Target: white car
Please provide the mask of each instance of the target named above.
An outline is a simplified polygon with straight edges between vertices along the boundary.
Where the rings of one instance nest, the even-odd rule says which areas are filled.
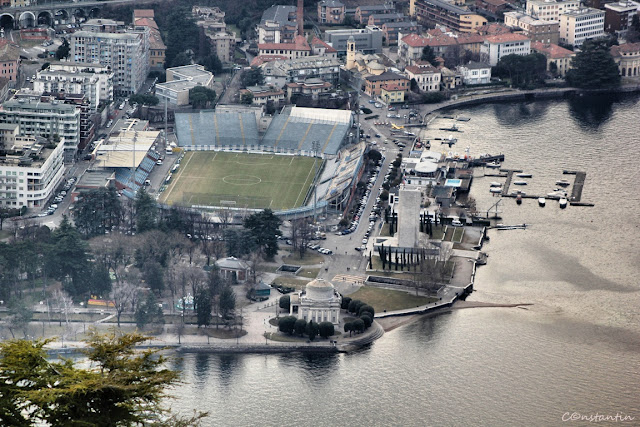
[[[365,238],[365,239],[362,240],[362,244],[365,245],[366,245],[368,241],[369,240]]]
[[[458,227],[462,227],[463,225],[458,219],[454,219],[451,224],[453,225],[451,226]]]

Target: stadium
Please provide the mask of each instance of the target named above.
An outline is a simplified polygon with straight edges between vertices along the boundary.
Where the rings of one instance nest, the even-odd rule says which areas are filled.
[[[168,178],[168,184],[159,199],[165,204],[206,209],[229,208],[256,210],[270,208],[282,216],[296,217],[312,215],[315,206],[317,211],[341,210],[348,201],[362,170],[362,160],[365,149],[363,142],[353,145],[354,135],[352,112],[344,110],[333,110],[287,106],[273,117],[263,116],[261,108],[241,106],[220,106],[215,110],[204,110],[192,113],[175,113],[177,143],[184,153],[179,165]]]

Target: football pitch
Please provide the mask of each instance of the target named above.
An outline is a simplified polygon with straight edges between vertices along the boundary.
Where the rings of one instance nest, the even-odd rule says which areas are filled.
[[[262,154],[190,151],[186,153],[177,171],[173,173],[171,181],[159,200],[170,205],[191,206],[197,205],[208,206],[224,206],[255,209],[270,208],[274,210],[282,210],[298,207],[302,205],[315,177],[314,159],[309,157]],[[322,161],[318,160],[315,168],[321,168]]]

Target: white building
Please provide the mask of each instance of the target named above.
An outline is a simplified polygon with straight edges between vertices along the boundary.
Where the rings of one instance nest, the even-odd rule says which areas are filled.
[[[496,66],[501,57],[512,54],[521,55],[526,55],[530,54],[530,39],[523,35],[515,33],[505,33],[507,34],[502,34],[486,37],[484,42],[480,50],[481,56],[483,61],[488,63],[492,66]]]
[[[490,83],[491,79],[491,67],[487,64],[475,62],[472,61],[467,64],[459,66],[458,70],[462,75],[462,80],[464,84],[469,85],[482,84],[486,84]]]
[[[90,111],[93,113],[97,112],[98,106],[100,102],[100,87],[101,81],[95,73],[57,71],[46,69],[37,72],[37,76],[34,82],[34,91],[41,93],[45,92],[52,93],[84,94],[90,102]]]
[[[64,140],[65,162],[73,162],[80,139],[80,108],[75,105],[65,104],[57,101],[47,102],[41,102],[38,97],[28,98],[12,99],[3,103],[0,112],[0,123],[19,124],[19,136],[40,136],[46,138],[52,138],[56,135]]]
[[[202,86],[211,89],[213,88],[214,78],[213,74],[205,69],[202,65],[195,64],[178,67],[168,68],[166,71],[166,83],[156,83],[156,94],[162,105],[166,101],[173,106],[181,106],[189,104],[189,90],[197,86]]]
[[[17,137],[9,143],[4,144],[5,155],[0,160],[0,207],[13,208],[39,208],[43,207],[59,185],[64,175],[64,144],[62,140],[56,145],[50,144],[48,140],[38,137]]]
[[[292,6],[274,5],[264,11],[260,22],[257,27],[258,39],[258,44],[271,43],[287,43],[292,42],[297,32],[297,25],[296,6]]]
[[[441,73],[438,69],[430,65],[413,65],[405,67],[405,71],[409,80],[415,80],[420,90],[424,92],[433,92],[440,91]]]
[[[577,46],[581,45],[586,40],[598,38],[605,36],[604,28],[605,18],[605,12],[599,9],[587,8],[581,8],[567,12],[560,16],[560,41],[566,44]]]
[[[528,0],[526,3],[526,13],[536,18],[548,21],[559,21],[561,15],[565,12],[579,8],[581,5],[581,0]]]
[[[145,27],[138,27],[138,32],[118,33],[79,31],[69,35],[71,59],[76,62],[92,63],[110,67],[114,74],[113,84],[115,93],[122,95],[128,95],[138,92],[144,83],[149,71],[149,29]]]
[[[99,101],[108,104],[114,101],[114,74],[110,67],[92,63],[57,62],[55,62],[50,64],[47,70],[53,74],[59,72],[63,75],[90,74],[98,79],[98,88],[99,86],[98,95]]]
[[[317,323],[326,322],[330,322],[337,326],[340,320],[340,311],[342,298],[335,290],[332,284],[322,279],[315,279],[307,284],[305,290],[291,296],[290,303],[290,315],[297,314],[298,318],[303,319],[308,322],[312,320]]]

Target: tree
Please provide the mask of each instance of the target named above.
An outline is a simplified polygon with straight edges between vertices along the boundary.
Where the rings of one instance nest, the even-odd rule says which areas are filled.
[[[334,335],[335,331],[334,325],[330,322],[324,321],[326,322],[321,322],[319,325],[319,335],[323,338],[327,338],[333,335]]]
[[[202,86],[197,86],[189,90],[189,102],[193,108],[207,108],[213,104],[217,96],[215,91],[206,87]]]
[[[248,91],[244,91],[246,92],[241,93],[240,100],[241,104],[250,105],[253,103],[253,99],[254,97],[252,93]]]
[[[367,312],[360,316],[359,315],[359,319],[363,321],[364,323],[365,328],[369,328],[371,326],[373,319],[372,321],[372,317],[370,317],[368,312]]]
[[[241,77],[241,82],[242,86],[246,88],[250,86],[263,85],[265,81],[262,69],[257,67],[252,67],[249,69],[244,71]]]
[[[151,290],[160,294],[164,289],[164,270],[161,264],[155,260],[151,259],[143,264],[142,269],[142,277],[146,284]]]
[[[382,154],[377,150],[373,149],[369,151],[367,155],[372,162],[377,163],[381,161],[382,159]]]
[[[204,68],[214,74],[218,74],[223,70],[223,65],[221,61],[216,54],[210,54],[201,60],[202,64],[206,67]]]
[[[309,340],[313,341],[318,334],[319,330],[319,327],[317,323],[312,320],[311,320],[307,323],[306,328],[306,333],[309,338]]]
[[[287,311],[290,309],[290,296],[288,295],[283,295],[279,300],[279,307],[284,310],[288,310]]]
[[[14,329],[21,329],[26,340],[28,326],[33,317],[33,312],[27,305],[23,299],[18,299],[14,298],[9,301],[8,308],[7,326],[13,338],[15,338]]]
[[[278,328],[280,332],[286,333],[290,335],[292,334],[294,330],[295,324],[297,320],[295,316],[285,316],[281,318],[280,319],[278,323]]]
[[[598,89],[611,88],[619,86],[621,80],[618,67],[612,57],[608,46],[605,41],[597,40],[588,40],[582,44],[580,52],[577,53],[572,62],[572,68],[567,72],[566,79],[568,84],[575,87],[590,89]]]
[[[70,46],[68,40],[64,38],[61,45],[60,45],[56,51],[56,59],[60,60],[63,59],[68,58],[68,57],[70,53]]]
[[[151,339],[136,333],[124,334],[113,332],[103,335],[93,331],[86,341],[88,347],[83,351],[91,363],[89,368],[80,368],[73,360],[51,361],[48,356],[45,347],[51,340],[14,340],[0,343],[0,376],[3,380],[0,384],[0,422],[4,425],[77,425],[96,426],[141,425],[151,421],[149,416],[170,415],[169,411],[162,405],[167,387],[178,384],[179,373],[166,368],[167,362],[160,349],[137,350],[137,346]],[[196,425],[206,414],[201,413],[191,420],[180,420],[181,425]]]
[[[228,256],[233,256],[238,258],[242,258],[246,256],[257,248],[254,237],[249,229],[232,229],[230,228],[225,230],[224,234],[226,247]]]
[[[228,319],[229,313],[235,310],[236,304],[236,297],[234,292],[230,285],[226,285],[221,289],[219,299],[219,311],[223,319]]]
[[[137,327],[142,329],[148,324],[164,323],[164,319],[162,309],[157,302],[154,292],[149,292],[143,302],[138,305],[135,312],[135,318]]]
[[[422,51],[421,56],[421,60],[429,62],[431,65],[436,66],[438,65],[438,61],[437,63],[436,58],[435,52],[431,46],[425,46]]]
[[[375,317],[374,316],[375,311],[373,307],[369,305],[365,304],[360,307],[358,311],[358,316],[362,316],[365,313],[369,313],[371,318]]]
[[[137,193],[134,206],[135,210],[136,229],[138,233],[141,233],[155,228],[157,220],[157,206],[156,202],[146,191],[142,186]]]
[[[99,262],[94,264],[91,273],[91,279],[88,286],[89,292],[93,295],[104,296],[108,295],[111,291],[112,287],[111,279],[109,271],[105,264]]]
[[[275,215],[271,209],[265,209],[246,218],[244,222],[244,227],[250,231],[259,249],[267,260],[272,260],[277,253],[278,249],[278,238],[282,233],[279,228],[282,221]]]
[[[501,57],[500,60],[492,72],[496,77],[507,78],[511,80],[511,84],[517,87],[525,88],[533,85],[540,84],[543,80],[546,74],[546,69],[547,65],[546,58],[543,54],[537,53],[533,53],[528,55],[520,55],[512,54]]]
[[[117,280],[112,289],[111,296],[116,312],[117,325],[120,327],[121,316],[129,306],[135,298],[135,295],[138,291],[138,286],[140,278],[138,270],[130,266],[129,270],[125,270],[124,268],[116,274]]]
[[[341,305],[341,309],[348,309],[348,307],[353,298],[349,297],[343,297],[342,300]]]
[[[177,54],[170,63],[171,63],[171,67],[178,67],[192,64],[192,60],[191,55],[190,55],[185,51],[184,51]]]
[[[196,294],[194,300],[196,308],[196,314],[198,327],[203,326],[207,327],[211,323],[212,313],[212,304],[211,293],[205,288],[200,288]]]
[[[361,319],[357,319],[352,322],[352,329],[355,333],[356,332],[362,333],[365,329],[365,324],[363,320]]]
[[[87,251],[87,244],[81,238],[80,234],[71,224],[66,216],[64,216],[60,225],[52,234],[52,246],[53,250],[50,255],[53,259],[52,265],[56,267],[53,272],[55,277],[62,281],[64,289],[72,296],[79,296],[87,294],[87,276],[90,276],[90,268]]]
[[[159,101],[158,97],[154,95],[148,94],[134,94],[129,97],[129,104],[132,105],[136,104],[153,106],[158,105]]]
[[[74,215],[74,221],[77,228],[85,237],[90,237],[103,234],[107,231],[111,231],[113,227],[118,226],[123,213],[123,209],[118,196],[114,188],[105,189],[101,189],[93,190],[83,193],[82,196],[76,203]]]
[[[306,320],[302,318],[298,319],[297,319],[294,325],[294,329],[295,333],[302,337],[306,330],[307,324]]]
[[[351,337],[351,334],[353,330],[353,323],[351,322],[346,322],[344,325],[344,330],[345,332],[349,332]]]

